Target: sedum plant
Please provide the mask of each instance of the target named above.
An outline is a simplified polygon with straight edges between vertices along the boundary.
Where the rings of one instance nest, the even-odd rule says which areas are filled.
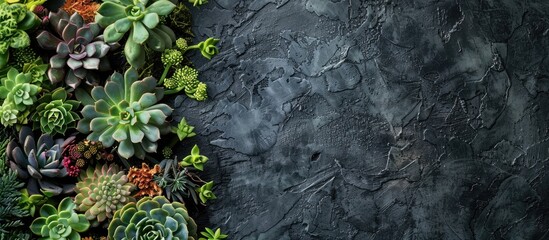
[[[106,56],[110,50],[117,47],[117,45],[110,45],[104,42],[102,36],[99,36],[101,29],[97,23],[85,23],[82,17],[77,12],[70,16],[63,9],[56,12],[49,12],[49,21],[52,26],[53,32],[43,31],[37,36],[38,43],[43,49],[56,51],[56,54],[50,58],[50,68],[48,71],[48,76],[53,84],[64,81],[69,87],[76,88],[84,78],[88,84],[97,84],[99,81],[93,71],[104,71],[110,69],[110,64]]]
[[[141,159],[145,159],[145,153],[152,153],[157,151],[157,142],[160,138],[161,133],[169,132],[170,128],[165,119],[172,114],[172,110],[168,105],[157,103],[163,96],[163,90],[156,88],[156,80],[152,77],[147,77],[142,80],[138,80],[138,72],[131,67],[125,74],[115,73],[111,76],[104,87],[98,86],[91,91],[91,96],[83,90],[76,90],[77,97],[85,105],[82,111],[83,119],[79,121],[77,129],[82,133],[89,134],[87,138],[93,141],[101,141],[106,148],[118,143],[117,154],[126,159],[135,156]]]
[[[41,22],[36,15],[27,9],[25,5],[17,3],[11,4],[4,0],[0,0],[0,69],[7,65],[9,57],[9,48],[23,48],[30,45],[30,39],[28,35],[25,31],[29,30],[37,26]]]
[[[177,127],[172,127],[172,132],[176,133],[180,141],[181,141],[186,138],[190,138],[191,137],[196,136],[196,133],[194,131],[194,127],[188,124],[185,118],[182,118]]]
[[[130,194],[136,186],[128,182],[128,178],[125,173],[116,164],[104,165],[98,165],[94,168],[90,167],[84,172],[80,174],[79,181],[76,185],[75,192],[77,192],[75,199],[77,206],[77,210],[81,212],[85,212],[86,219],[92,221],[92,226],[99,226],[99,224],[104,222],[108,219],[112,218],[115,211],[122,208],[125,204],[136,201]]]
[[[27,181],[26,187],[30,194],[40,194],[41,191],[50,192],[54,195],[58,195],[62,193],[67,194],[73,192],[74,185],[60,180],[67,176],[67,172],[61,163],[62,159],[62,154],[65,144],[71,140],[71,137],[65,141],[61,139],[54,140],[49,134],[42,135],[36,140],[30,127],[23,126],[19,132],[19,137],[18,141],[12,140],[9,144],[6,150],[7,157],[11,169],[16,172],[19,178]]]
[[[129,203],[120,210],[116,212],[113,219],[108,228],[108,239],[127,240],[137,239],[148,240],[152,240],[169,239],[178,240],[197,239],[197,227],[195,222],[189,215],[183,203],[176,202],[170,203],[164,196],[158,196],[154,198],[146,197],[135,203]]]
[[[84,232],[90,227],[90,223],[83,214],[77,214],[75,211],[76,205],[70,197],[65,197],[59,204],[57,208],[50,204],[43,205],[40,210],[40,216],[33,221],[30,228],[33,233],[42,237],[39,239],[50,240],[69,240],[80,239],[80,233]]]
[[[157,0],[153,1],[143,0],[105,0],[100,6],[98,10],[95,19],[98,24],[105,29],[104,31],[105,41],[109,43],[118,42],[129,32],[129,36],[126,41],[124,51],[126,58],[132,67],[137,68],[141,68],[145,63],[145,52],[142,45],[146,45],[150,49],[160,52],[167,48],[171,48],[173,43],[176,39],[174,33],[171,29],[160,22],[160,17],[166,16],[172,12],[176,5],[169,0]]]
[[[62,88],[58,88],[53,91],[44,95],[38,102],[39,104],[36,108],[35,112],[32,116],[32,120],[34,121],[34,129],[41,129],[42,132],[49,134],[65,134],[66,130],[76,127],[76,121],[81,118],[74,111],[80,106],[80,102],[73,100],[69,100],[67,91]]]

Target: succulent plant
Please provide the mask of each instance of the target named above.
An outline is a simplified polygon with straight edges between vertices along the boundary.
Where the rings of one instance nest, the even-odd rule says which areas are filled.
[[[46,0],[6,0],[7,2],[11,4],[16,3],[24,4],[27,8],[28,10],[33,11],[37,8],[35,7],[41,6],[44,2],[45,4]]]
[[[194,6],[200,6],[204,4],[208,3],[208,0],[188,0],[190,4],[191,2],[193,5]]]
[[[135,203],[129,203],[120,210],[116,212],[108,228],[108,239],[127,240],[137,239],[148,240],[154,240],[169,239],[178,240],[197,239],[196,231],[197,227],[193,219],[189,216],[184,204],[177,202],[170,203],[164,196],[158,196],[153,198],[146,197]]]
[[[30,73],[19,73],[16,68],[11,68],[8,72],[6,78],[1,79],[0,94],[0,99],[4,99],[4,104],[12,104],[17,111],[21,112],[25,111],[37,101],[36,95],[43,89],[41,87],[36,85],[32,84],[32,77]]]
[[[90,224],[83,214],[77,214],[75,211],[76,206],[70,197],[65,197],[59,204],[57,210],[53,205],[47,204],[43,205],[40,210],[40,217],[35,219],[31,224],[30,228],[33,233],[42,237],[39,239],[50,240],[67,240],[80,239],[80,233],[86,231],[90,226]]]
[[[128,182],[128,178],[124,172],[117,165],[113,164],[109,165],[98,165],[94,168],[90,167],[79,175],[79,181],[76,185],[75,189],[76,195],[75,200],[78,212],[85,212],[85,217],[92,222],[92,226],[97,226],[107,220],[112,218],[115,211],[122,208],[125,204],[136,201],[130,194],[136,186]]]
[[[87,138],[93,141],[101,141],[105,147],[111,147],[115,142],[119,143],[117,151],[120,156],[126,159],[135,156],[143,160],[146,152],[151,153],[157,150],[157,142],[160,138],[161,133],[169,132],[169,126],[166,122],[166,118],[173,112],[169,105],[157,103],[163,96],[163,90],[156,88],[156,80],[152,77],[147,77],[142,80],[138,80],[138,72],[131,67],[125,74],[115,73],[111,76],[104,87],[96,86],[91,92],[91,96],[83,90],[77,89],[76,96],[85,105],[82,111],[83,119],[79,121],[77,128],[81,133],[90,133]]]
[[[204,232],[200,232],[203,237],[199,238],[199,240],[216,240],[225,239],[229,236],[221,233],[221,229],[219,228],[215,230],[215,231],[211,229],[206,227]]]
[[[134,196],[136,197],[149,196],[151,197],[160,195],[162,194],[162,190],[154,180],[154,176],[160,172],[160,166],[156,165],[151,169],[146,163],[142,163],[141,168],[132,167],[129,171],[128,176],[128,180],[136,186],[139,190]]]
[[[158,175],[154,177],[155,180],[158,184],[164,191],[165,196],[169,199],[173,201],[184,202],[184,198],[192,198],[196,204],[199,198],[197,192],[194,190],[199,186],[193,182],[187,174],[188,174],[187,168],[180,168],[178,165],[177,159],[164,159],[160,164],[162,171],[162,175]]]
[[[202,56],[209,60],[214,56],[218,54],[219,50],[216,46],[216,44],[221,40],[213,38],[210,37],[203,41],[195,45],[189,46],[185,50],[197,49],[201,51]]]
[[[26,8],[25,5],[17,3],[13,4],[9,4],[8,2],[2,0],[0,3],[0,68],[6,67],[9,57],[9,48],[22,48],[30,45],[30,39],[26,31],[33,28],[38,25],[40,21],[37,16]]]
[[[18,119],[19,111],[15,109],[15,107],[11,104],[4,104],[0,106],[0,123],[6,127],[11,126],[17,123]]]
[[[199,194],[199,197],[203,204],[207,202],[207,200],[211,200],[216,199],[216,197],[214,193],[213,193],[211,189],[213,188],[213,181],[211,181],[206,183],[196,190]]]
[[[38,194],[42,191],[50,192],[54,195],[58,195],[62,193],[67,194],[74,191],[74,185],[60,179],[67,176],[67,172],[61,163],[63,150],[66,142],[70,141],[72,137],[64,141],[61,139],[54,140],[49,134],[43,134],[36,141],[34,136],[30,127],[24,126],[20,129],[18,141],[12,140],[9,144],[6,150],[7,158],[10,164],[10,168],[17,173],[18,177],[27,181],[27,189],[30,194]]]
[[[48,68],[49,64],[44,64],[41,58],[37,56],[33,61],[25,63],[24,62],[23,69],[23,73],[30,73],[32,78],[32,83],[37,83],[39,84],[43,82],[43,80],[47,79],[46,73],[47,73]]]
[[[53,83],[64,81],[69,87],[76,88],[84,78],[88,84],[97,84],[99,81],[93,71],[102,71],[110,69],[110,65],[106,56],[110,50],[117,47],[117,44],[109,45],[103,41],[103,37],[98,35],[101,33],[101,27],[96,23],[85,23],[82,17],[77,12],[69,16],[67,12],[60,9],[57,13],[53,12],[49,12],[49,20],[54,32],[42,31],[37,37],[38,44],[44,49],[49,50],[55,50],[56,54],[50,60],[50,68],[48,71],[48,76]]]
[[[208,161],[208,157],[204,156],[205,155],[200,155],[200,151],[197,145],[194,145],[194,146],[191,151],[191,154],[185,157],[180,163],[180,165],[184,167],[188,166],[192,166],[197,169],[201,171],[203,170],[203,165]]]
[[[196,136],[196,133],[194,133],[194,127],[188,124],[185,118],[182,118],[177,127],[173,127],[172,130],[175,134],[176,133],[180,141],[184,140],[183,139],[191,137]]]
[[[145,63],[145,52],[142,45],[144,45],[155,51],[161,52],[167,48],[171,48],[174,41],[176,40],[174,32],[168,27],[160,23],[160,17],[170,14],[176,6],[169,0],[157,0],[153,1],[143,0],[105,0],[97,10],[96,21],[104,30],[105,41],[111,43],[120,41],[126,34],[129,30],[129,36],[125,44],[124,52],[127,60],[133,68],[141,68]]]
[[[41,129],[42,132],[50,134],[65,134],[66,130],[75,127],[77,122],[75,122],[81,118],[74,112],[81,103],[75,100],[68,100],[68,94],[66,90],[62,88],[58,88],[50,93],[46,94],[38,101],[39,105],[36,108],[36,112],[32,115],[32,119],[34,122],[34,129]]]

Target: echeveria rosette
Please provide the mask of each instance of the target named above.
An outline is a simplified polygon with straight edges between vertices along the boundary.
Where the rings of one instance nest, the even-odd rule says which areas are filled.
[[[169,15],[177,5],[168,0],[105,0],[98,9],[95,20],[100,26],[105,28],[104,33],[106,43],[119,42],[129,31],[129,36],[125,44],[124,51],[127,61],[135,68],[141,68],[145,63],[145,52],[142,45],[144,45],[155,51],[161,52],[167,48],[171,48],[173,43],[176,39],[174,32],[168,27],[160,23],[160,17]]]
[[[68,174],[62,163],[62,154],[66,143],[71,141],[73,137],[66,140],[60,139],[54,140],[50,135],[46,134],[41,135],[38,139],[35,138],[30,127],[24,126],[20,129],[18,141],[12,140],[6,149],[7,158],[11,169],[16,172],[19,178],[26,181],[26,185],[27,189],[30,194],[39,194],[42,192],[48,192],[54,195],[58,195],[62,193],[68,194],[74,192],[74,184],[70,184],[62,180]]]
[[[40,21],[36,15],[30,11],[22,4],[10,4],[5,1],[0,1],[0,68],[5,67],[8,62],[9,56],[9,48],[22,48],[30,45],[30,38],[25,31],[32,29],[40,23]]]
[[[43,89],[39,86],[32,84],[33,79],[31,73],[19,73],[16,68],[11,68],[8,72],[6,77],[1,80],[0,93],[0,99],[4,99],[4,104],[12,104],[15,109],[20,112],[26,111],[30,107],[37,101],[36,95]]]
[[[14,108],[13,104],[4,104],[0,106],[0,123],[5,126],[7,127],[15,125],[18,121],[18,117],[19,111]]]
[[[160,240],[164,239],[183,240],[192,240],[197,239],[197,227],[195,222],[189,215],[183,203],[175,202],[171,203],[164,196],[159,196],[152,198],[146,197],[135,203],[129,203],[120,210],[116,212],[108,228],[108,239],[127,240],[139,239],[144,240]]]
[[[75,128],[77,122],[80,118],[78,114],[74,112],[79,106],[80,102],[68,99],[68,94],[66,90],[62,88],[58,88],[50,93],[44,95],[38,102],[39,104],[36,108],[35,112],[32,116],[32,120],[34,121],[34,129],[41,129],[42,132],[50,134],[65,134],[67,129]]]
[[[90,167],[86,171],[81,173],[79,177],[79,181],[76,185],[75,190],[77,193],[75,200],[78,212],[85,212],[86,218],[92,222],[92,226],[97,226],[109,219],[113,218],[113,213],[120,209],[129,202],[135,202],[135,198],[131,197],[131,192],[135,189],[135,185],[129,182],[126,174],[117,165],[113,164],[109,165],[98,165],[94,168]]]
[[[70,16],[64,10],[60,10],[56,13],[52,12],[49,13],[49,21],[54,32],[42,31],[37,37],[38,44],[44,49],[56,51],[56,54],[50,58],[50,68],[48,71],[48,75],[53,84],[63,81],[70,87],[76,88],[84,78],[88,84],[97,85],[99,81],[93,71],[104,71],[110,69],[110,65],[106,55],[112,49],[117,47],[117,44],[109,45],[103,41],[103,37],[99,35],[101,32],[101,27],[96,23],[85,23],[82,17],[77,12]]]
[[[40,210],[40,216],[33,221],[30,227],[31,231],[35,234],[42,237],[39,239],[48,240],[70,240],[81,239],[79,232],[80,233],[85,232],[90,226],[90,224],[83,214],[77,214],[75,211],[76,206],[70,197],[65,197],[59,204],[58,208],[56,208],[52,205],[48,204],[43,205]]]
[[[101,141],[106,148],[118,143],[118,154],[128,160],[132,155],[144,160],[146,153],[157,152],[157,142],[160,138],[161,133],[168,133],[170,129],[166,119],[173,111],[168,105],[157,103],[163,98],[163,88],[156,88],[157,83],[154,77],[147,77],[142,80],[138,80],[139,76],[135,69],[131,68],[123,74],[115,73],[110,77],[105,86],[95,86],[91,92],[91,96],[82,89],[77,89],[76,96],[85,105],[82,111],[83,118],[79,122],[77,128],[81,133],[89,134],[87,138],[92,141]]]

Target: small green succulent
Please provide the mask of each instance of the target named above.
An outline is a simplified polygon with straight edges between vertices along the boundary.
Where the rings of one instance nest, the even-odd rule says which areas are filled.
[[[8,127],[8,126],[12,126],[18,122],[18,116],[19,112],[18,110],[14,108],[13,104],[4,104],[0,106],[0,123],[5,126]]]
[[[192,132],[194,131],[194,127],[188,124],[185,118],[182,118],[177,127],[178,128],[173,127],[172,130],[173,132],[177,134],[180,141],[181,141],[186,138],[196,136],[196,133]]]
[[[81,238],[79,233],[86,231],[90,226],[90,224],[83,214],[77,214],[75,211],[76,206],[70,197],[65,197],[59,204],[57,209],[53,206],[49,204],[43,205],[40,210],[40,217],[35,219],[30,226],[31,232],[42,237],[39,239],[50,240],[72,240]]]
[[[77,113],[73,112],[80,106],[80,102],[73,100],[69,100],[67,91],[62,88],[58,88],[50,93],[46,94],[38,101],[39,105],[37,107],[35,112],[32,116],[32,120],[34,121],[34,129],[41,129],[43,133],[54,134],[58,133],[64,135],[67,129],[75,128],[77,122],[80,118]]]
[[[158,196],[153,198],[146,197],[135,203],[129,203],[120,210],[116,211],[115,215],[108,228],[108,239],[131,240],[137,239],[144,240],[160,240],[164,239],[183,240],[191,240],[197,238],[197,227],[195,222],[189,215],[183,203],[177,202],[170,203],[164,196]]]
[[[199,197],[203,204],[207,202],[207,200],[211,200],[216,199],[216,197],[214,193],[212,192],[213,184],[214,184],[213,181],[211,181],[206,183],[196,190],[199,195]]]
[[[136,200],[131,196],[131,192],[135,189],[134,185],[128,182],[128,178],[124,171],[121,171],[119,167],[114,164],[108,165],[98,165],[94,168],[90,167],[84,172],[80,174],[79,181],[76,185],[75,190],[78,193],[75,198],[75,203],[78,205],[77,210],[85,213],[86,218],[92,222],[92,226],[99,226],[100,223],[112,218],[115,211],[122,208],[126,203],[133,202]]]
[[[9,48],[22,48],[30,45],[30,38],[25,31],[32,29],[40,23],[39,18],[33,13],[27,9],[25,5],[17,3],[13,4],[9,4],[8,2],[1,0],[0,3],[0,68],[5,67],[8,62],[9,56]]]
[[[145,52],[142,45],[145,45],[155,51],[161,52],[167,48],[171,48],[174,41],[176,41],[174,32],[168,27],[160,23],[160,17],[169,15],[177,5],[168,0],[157,0],[153,1],[143,0],[105,0],[100,6],[98,10],[95,19],[98,24],[105,29],[104,34],[105,41],[108,43],[118,42],[129,32],[129,36],[125,44],[124,53],[130,65],[136,68],[141,68],[145,63]]]
[[[205,232],[200,232],[203,237],[199,238],[199,240],[216,240],[225,239],[229,236],[221,233],[221,229],[219,227],[214,233],[214,230],[211,229],[206,227],[205,230]]]
[[[200,50],[202,56],[209,60],[214,56],[218,54],[219,50],[216,45],[216,44],[221,40],[210,37],[196,45],[189,46],[186,48],[187,50],[196,49]]]
[[[22,194],[19,203],[21,207],[29,212],[30,216],[34,216],[36,211],[36,208],[45,204],[53,195],[54,197],[54,193],[43,191],[43,194],[30,194],[27,189],[23,189],[20,191]]]
[[[193,5],[194,6],[200,6],[205,4],[208,3],[208,0],[188,0],[190,4],[191,2]]]
[[[187,156],[180,162],[180,166],[186,167],[187,166],[193,166],[197,169],[201,171],[203,170],[203,165],[208,161],[208,157],[204,156],[205,155],[200,155],[200,151],[197,145],[194,145],[194,146],[191,151],[191,154]]]
[[[11,68],[8,72],[7,76],[1,80],[0,93],[0,99],[4,99],[4,104],[12,104],[17,111],[21,112],[25,111],[37,101],[37,95],[42,89],[41,87],[36,85],[32,84],[33,79],[31,73],[19,73],[16,68]]]
[[[163,96],[163,90],[156,87],[157,81],[152,77],[147,77],[142,80],[138,80],[139,76],[135,69],[131,68],[124,74],[115,73],[110,77],[105,86],[95,86],[90,95],[83,90],[77,89],[76,95],[85,105],[82,111],[83,118],[78,124],[77,128],[81,133],[89,134],[87,138],[92,141],[101,141],[105,147],[112,147],[115,142],[119,143],[117,151],[120,156],[126,159],[135,156],[141,159],[145,159],[145,153],[152,153],[157,151],[157,142],[160,138],[161,133],[166,133],[170,130],[166,118],[171,115],[172,109],[167,105],[158,103]]]

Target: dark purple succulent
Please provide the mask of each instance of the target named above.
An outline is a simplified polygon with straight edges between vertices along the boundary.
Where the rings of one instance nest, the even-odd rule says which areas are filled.
[[[95,23],[85,23],[82,17],[77,12],[70,16],[64,10],[60,10],[56,13],[50,11],[49,18],[49,22],[55,32],[43,31],[38,35],[37,40],[39,44],[43,49],[56,51],[56,55],[50,58],[50,68],[48,71],[48,76],[53,83],[61,82],[63,78],[69,87],[76,88],[84,78],[88,84],[94,85],[99,82],[95,76],[94,71],[103,71],[110,70],[110,65],[106,56],[109,51],[119,46],[117,43],[113,44],[108,44],[104,42],[100,26]]]

